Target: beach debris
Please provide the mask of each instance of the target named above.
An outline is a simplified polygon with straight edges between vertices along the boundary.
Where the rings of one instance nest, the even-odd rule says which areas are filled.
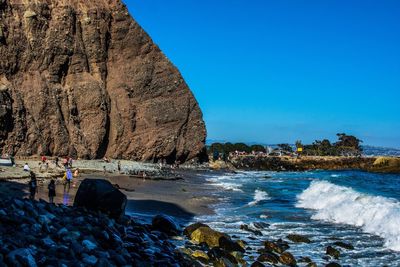
[[[84,207],[91,210],[96,211],[100,211],[108,215],[113,218],[120,218],[124,215],[127,202],[127,197],[119,190],[112,185],[109,181],[97,179],[84,179],[78,189],[74,202],[74,207]]]
[[[311,241],[307,236],[296,234],[289,234],[288,236],[287,234],[287,239],[288,239],[293,242],[298,243],[311,243]]]

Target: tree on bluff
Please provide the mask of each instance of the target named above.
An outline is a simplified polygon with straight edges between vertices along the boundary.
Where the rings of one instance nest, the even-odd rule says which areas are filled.
[[[312,156],[357,156],[361,155],[362,149],[360,144],[362,141],[357,138],[353,136],[344,134],[345,133],[337,134],[338,138],[337,142],[332,144],[329,140],[325,139],[321,141],[317,140],[310,145],[304,145],[304,154]]]

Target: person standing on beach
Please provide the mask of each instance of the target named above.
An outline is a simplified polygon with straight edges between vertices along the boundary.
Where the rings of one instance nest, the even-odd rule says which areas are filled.
[[[122,162],[118,161],[117,166],[118,172],[121,173],[121,163]]]
[[[23,166],[23,170],[29,172],[30,171],[30,167],[29,167],[28,163],[25,163],[24,168]]]
[[[49,184],[48,187],[49,192],[48,193],[49,199],[49,203],[52,204],[54,203],[54,198],[56,195],[56,188],[54,179],[52,179]]]
[[[55,159],[55,163],[56,167],[60,166],[58,165],[59,161],[59,159],[57,156]]]
[[[69,192],[71,186],[71,182],[73,178],[73,176],[71,170],[68,168],[67,167],[64,177],[65,180],[64,185],[64,191],[65,193],[67,186],[68,188],[67,192],[68,191]]]
[[[29,183],[30,198],[31,200],[35,199],[35,195],[38,191],[37,181],[35,173],[32,171],[30,171],[30,175],[31,179]]]

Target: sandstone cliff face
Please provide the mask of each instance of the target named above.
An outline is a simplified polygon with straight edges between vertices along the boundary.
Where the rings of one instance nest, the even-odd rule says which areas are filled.
[[[0,0],[0,148],[7,152],[13,151],[18,155],[69,155],[85,158],[99,158],[105,156],[141,160],[174,159],[185,160],[198,156],[203,150],[206,132],[199,106],[179,72],[169,61],[143,30],[130,16],[125,6],[118,0],[85,1],[81,0]]]

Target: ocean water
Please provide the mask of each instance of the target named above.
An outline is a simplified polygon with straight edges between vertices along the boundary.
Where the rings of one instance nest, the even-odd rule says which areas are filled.
[[[231,235],[235,235],[248,242],[254,251],[262,246],[262,241],[268,240],[285,239],[288,234],[294,233],[308,236],[313,242],[309,244],[291,244],[289,251],[298,257],[303,256],[309,257],[320,266],[329,262],[325,256],[326,247],[339,240],[353,245],[356,249],[350,250],[338,248],[341,252],[341,258],[335,261],[345,266],[400,266],[400,175],[382,174],[376,174],[357,171],[314,171],[310,172],[242,172],[234,174],[209,176],[206,183],[217,189],[214,194],[220,201],[214,207],[217,214],[209,216],[198,216],[195,220],[205,222],[214,228]],[[263,236],[256,236],[240,229],[240,225],[247,224],[251,227],[253,222],[261,222],[270,224],[262,230]],[[258,253],[246,255],[247,260],[251,263]]]

